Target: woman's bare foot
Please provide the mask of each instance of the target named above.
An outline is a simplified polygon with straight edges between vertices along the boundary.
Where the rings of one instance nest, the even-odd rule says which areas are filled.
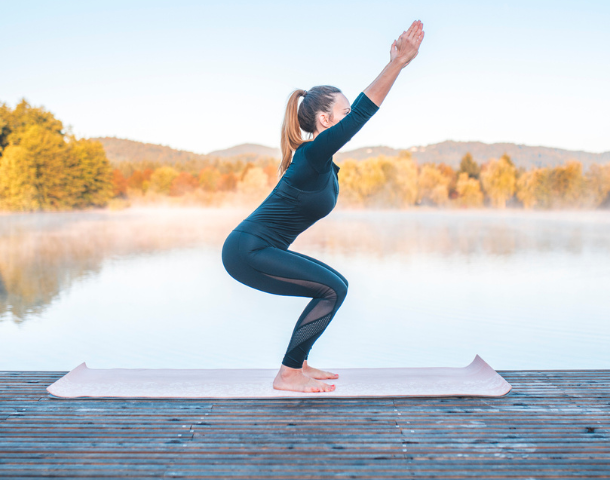
[[[339,375],[331,372],[320,370],[316,368],[312,367],[307,364],[307,360],[305,360],[303,364],[303,373],[308,376],[315,379],[335,379],[339,377]]]
[[[336,386],[319,381],[304,374],[302,369],[296,369],[288,367],[282,364],[279,372],[274,380],[273,385],[273,389],[311,393],[316,392],[321,392],[334,391]]]

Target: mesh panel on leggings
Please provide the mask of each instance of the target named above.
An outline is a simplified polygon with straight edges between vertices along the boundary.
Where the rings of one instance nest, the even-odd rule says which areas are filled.
[[[321,318],[306,324],[296,330],[286,351],[290,351],[298,345],[324,331],[330,322],[332,317],[332,313]]]
[[[312,294],[314,304],[304,317],[300,319],[293,333],[287,352],[289,352],[302,343],[320,334],[324,331],[332,319],[337,297],[335,290],[328,286],[317,282],[288,278],[265,274],[266,275],[280,280],[298,284],[311,288],[316,293]]]
[[[300,323],[302,325],[313,321],[333,311],[337,300],[337,294],[332,288],[318,282],[289,278],[271,275],[265,273],[265,275],[281,280],[305,286],[311,288],[315,295],[312,294],[312,298],[317,298],[320,300]]]

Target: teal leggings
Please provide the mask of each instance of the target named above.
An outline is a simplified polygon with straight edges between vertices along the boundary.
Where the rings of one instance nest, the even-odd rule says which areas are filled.
[[[227,272],[237,281],[258,290],[278,295],[308,297],[312,298],[298,319],[282,362],[283,365],[293,368],[302,368],[303,362],[308,356],[310,349],[326,328],[345,299],[348,287],[348,280],[334,269],[318,260],[303,254],[278,247],[255,235],[244,231],[233,230],[225,240],[222,250],[222,261]]]

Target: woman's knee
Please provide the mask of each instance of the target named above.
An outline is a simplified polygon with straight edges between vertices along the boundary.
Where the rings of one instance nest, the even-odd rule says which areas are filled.
[[[342,304],[345,299],[347,295],[348,287],[347,282],[340,280],[333,287],[336,296],[336,300],[339,305]]]

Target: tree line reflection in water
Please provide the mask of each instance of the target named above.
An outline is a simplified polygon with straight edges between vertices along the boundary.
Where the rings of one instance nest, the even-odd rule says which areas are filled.
[[[23,322],[42,313],[49,304],[73,284],[99,273],[107,261],[135,256],[162,254],[173,249],[188,248],[208,249],[216,253],[220,262],[222,244],[227,235],[250,211],[241,209],[154,208],[98,212],[61,212],[2,216],[0,224],[0,321]],[[392,257],[427,256],[503,256],[509,259],[518,254],[554,252],[577,256],[586,250],[607,255],[610,251],[610,216],[602,211],[572,211],[538,212],[506,209],[503,214],[482,210],[446,211],[432,209],[422,211],[338,211],[316,223],[293,243],[289,249],[304,252],[325,251],[346,256],[354,255],[369,258],[373,269],[375,261],[392,261]]]

